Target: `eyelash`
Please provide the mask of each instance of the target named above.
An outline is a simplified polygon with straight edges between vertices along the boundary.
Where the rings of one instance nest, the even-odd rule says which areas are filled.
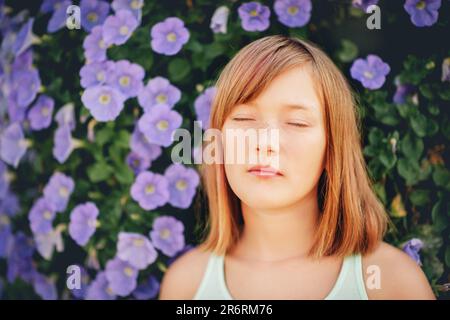
[[[298,127],[307,127],[307,125],[306,124],[298,123],[289,123],[287,124],[292,125]],[[238,121],[245,121],[249,120],[254,121],[254,119],[246,118],[233,118],[233,120]]]

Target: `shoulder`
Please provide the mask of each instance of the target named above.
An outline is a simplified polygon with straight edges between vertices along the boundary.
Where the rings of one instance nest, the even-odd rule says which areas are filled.
[[[373,252],[367,254],[362,257],[363,271],[367,292],[369,299],[435,299],[434,295],[427,278],[419,265],[409,256],[401,250],[384,242],[380,242]],[[373,277],[379,277],[378,286],[375,286],[377,279]]]
[[[199,247],[195,247],[177,258],[169,267],[165,273],[161,282],[159,298],[161,300],[172,299],[189,300],[193,298],[206,270],[206,267],[210,252],[204,250]]]

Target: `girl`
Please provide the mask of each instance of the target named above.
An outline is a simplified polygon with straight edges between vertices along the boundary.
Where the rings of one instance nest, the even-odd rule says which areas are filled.
[[[206,239],[197,247],[177,259],[166,272],[161,284],[160,299],[435,299],[427,279],[419,266],[401,250],[382,242],[388,219],[381,203],[374,193],[366,169],[360,142],[359,121],[356,105],[346,79],[325,53],[311,43],[299,39],[276,35],[262,38],[251,43],[239,51],[222,72],[216,84],[217,91],[212,106],[209,127],[223,131],[230,130],[275,129],[278,133],[278,143],[258,141],[255,147],[244,144],[245,150],[236,150],[266,160],[255,163],[226,163],[202,164],[201,173],[209,205],[209,216]],[[223,140],[223,156],[235,151],[227,135]],[[273,166],[271,160],[276,158],[279,165]]]

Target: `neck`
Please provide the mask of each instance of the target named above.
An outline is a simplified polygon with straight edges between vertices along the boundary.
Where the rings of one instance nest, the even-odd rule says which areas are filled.
[[[244,223],[244,225],[239,243],[233,250],[235,255],[248,259],[268,262],[286,260],[291,258],[302,257],[307,255],[313,243],[318,218],[320,213],[317,201],[317,196],[316,189],[295,204],[283,207],[271,208],[264,208],[250,207],[241,201],[241,206]]]

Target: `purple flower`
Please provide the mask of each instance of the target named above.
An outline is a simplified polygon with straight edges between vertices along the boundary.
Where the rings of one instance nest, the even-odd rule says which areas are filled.
[[[82,145],[81,141],[72,137],[71,132],[69,126],[66,125],[58,127],[55,131],[54,138],[54,145],[52,151],[54,158],[60,163],[64,163],[68,158],[74,149],[78,148]]]
[[[439,13],[438,11],[441,6],[441,0],[406,0],[404,4],[404,8],[409,15],[413,24],[418,27],[424,27],[431,26],[437,22]]]
[[[139,270],[145,269],[146,268],[155,261],[157,257],[157,253],[149,239],[142,235],[137,233],[120,232],[118,236],[117,251],[117,257],[124,261],[128,262],[130,265]]]
[[[16,56],[19,55],[24,52],[32,45],[39,42],[39,41],[32,31],[34,20],[34,18],[30,18],[22,27],[19,31],[17,35],[12,49]]]
[[[115,64],[111,61],[103,61],[101,62],[93,62],[85,65],[81,68],[80,73],[80,83],[83,88],[86,88],[106,83],[107,79],[110,77],[110,73],[114,70]]]
[[[72,3],[72,1],[68,0],[59,0],[54,3],[53,9],[53,13],[48,23],[47,28],[47,32],[52,33],[57,31],[66,25],[67,13],[66,14],[67,9]]]
[[[87,271],[84,267],[78,265],[77,267],[80,269],[81,276],[80,283],[80,288],[77,288],[69,289],[71,293],[74,297],[78,299],[82,299],[86,298],[89,286],[88,287],[89,281],[89,275]]]
[[[21,127],[19,123],[16,122],[11,124],[1,133],[0,142],[0,156],[2,160],[8,164],[12,165],[13,167],[17,168],[18,164],[25,153],[30,143],[25,138]]]
[[[143,85],[142,81],[145,75],[144,69],[138,64],[131,63],[127,60],[120,60],[115,63],[114,68],[111,77],[108,77],[107,82],[108,84],[117,89],[127,98],[136,97],[140,90],[142,89]]]
[[[61,233],[63,228],[61,224],[46,233],[35,233],[33,234],[36,247],[37,250],[43,258],[47,260],[51,260],[55,247],[58,252],[62,252],[64,250],[64,246],[62,237]]]
[[[98,273],[95,279],[89,286],[87,290],[86,296],[86,300],[113,300],[117,298],[113,291],[106,277],[106,272],[103,271]]]
[[[253,1],[251,2],[243,3],[238,9],[239,16],[241,20],[241,24],[243,29],[247,31],[263,31],[269,28],[270,24],[270,17],[271,13],[269,7],[265,6],[258,2]]]
[[[309,22],[311,15],[312,5],[310,0],[276,0],[274,4],[274,9],[277,15],[280,22],[285,25],[292,28],[305,26]]]
[[[181,91],[176,87],[170,83],[168,79],[158,76],[148,81],[147,85],[139,92],[138,97],[138,101],[141,106],[146,113],[156,107],[160,106],[172,108],[181,98]]]
[[[195,248],[193,245],[189,244],[187,244],[181,251],[177,252],[177,254],[172,257],[170,257],[167,261],[167,266],[169,266],[173,263],[179,258],[189,251]]]
[[[98,222],[97,218],[99,211],[95,204],[91,202],[86,202],[86,203],[77,205],[72,211],[70,215],[69,233],[72,238],[78,245],[82,246],[86,245],[89,240],[94,233],[97,227]]]
[[[187,28],[186,29],[182,20],[176,17],[169,17],[165,19],[165,20],[154,25],[151,30],[151,46],[154,51],[160,54],[168,55],[169,56],[177,54],[181,49],[183,45],[187,43],[190,37],[190,34]]]
[[[146,210],[152,210],[158,207],[162,206],[166,204],[169,198],[168,181],[163,175],[146,171],[140,173],[131,187],[131,196],[134,200],[138,202],[141,207]]]
[[[118,116],[122,110],[124,106],[125,97],[116,89],[110,86],[106,85],[101,85],[88,88],[84,91],[81,99],[86,108],[90,111],[91,115],[98,121],[103,122],[115,120]]]
[[[196,193],[196,189],[199,183],[199,177],[198,173],[194,169],[185,167],[181,164],[171,164],[166,170],[164,174],[168,181],[169,185],[169,190],[170,194],[169,203],[175,207],[184,209],[188,208],[192,204],[192,200]]]
[[[441,80],[442,82],[446,81],[450,81],[450,57],[443,59],[442,68],[442,73]]]
[[[81,0],[80,4],[81,20],[81,26],[89,33],[94,27],[103,23],[108,15],[109,11],[109,5],[106,1],[100,0]]]
[[[30,124],[31,129],[36,130],[41,130],[49,127],[51,123],[54,106],[54,101],[51,97],[44,95],[40,95],[35,104],[30,109],[27,116]]]
[[[144,113],[139,120],[138,123],[139,130],[142,132],[150,143],[154,143],[163,146],[167,147],[171,145],[173,141],[172,140],[175,130],[179,128],[182,123],[182,118],[180,114],[176,111],[172,110],[168,107],[157,107],[159,108],[154,108],[152,112]]]
[[[9,216],[9,217],[13,217],[14,216],[19,212],[20,208],[19,201],[17,195],[8,190],[6,192],[5,190],[4,198],[0,200],[0,212]]]
[[[201,121],[200,122],[201,127],[205,130],[209,128],[209,121],[210,113],[212,105],[216,92],[216,87],[208,87],[202,94],[198,96],[194,102],[194,108],[196,112],[197,117],[197,121]]]
[[[156,297],[160,289],[160,285],[156,277],[152,275],[145,281],[145,282],[137,286],[137,288],[133,291],[132,295],[137,299],[142,300],[147,300],[152,299]]]
[[[420,258],[419,252],[422,248],[424,244],[423,243],[420,239],[414,238],[410,240],[403,246],[402,250],[406,253],[412,258],[415,260],[418,265],[422,265]]]
[[[41,197],[34,203],[29,213],[30,229],[35,233],[49,233],[52,229],[52,224],[56,214],[55,209],[45,198]]]
[[[139,129],[137,124],[133,131],[130,141],[130,146],[133,153],[139,154],[143,158],[147,158],[150,162],[149,167],[152,161],[156,160],[162,153],[162,149],[159,145],[155,144],[149,142],[143,133]]]
[[[149,158],[143,156],[138,153],[134,152],[130,152],[127,156],[126,161],[128,165],[133,171],[136,175],[143,171],[147,170],[150,166],[151,163]]]
[[[22,109],[24,114],[25,109],[35,98],[41,86],[41,82],[38,70],[34,68],[25,69],[13,68],[11,75],[11,91],[9,97],[10,101],[18,107]],[[17,118],[18,121],[23,120],[23,118]]]
[[[120,10],[113,16],[109,16],[106,20],[103,26],[103,38],[106,44],[109,45],[111,44],[120,45],[124,44],[131,36],[134,31],[138,26],[138,22],[132,12],[128,10]]]
[[[57,300],[58,296],[57,295],[57,290],[54,281],[47,277],[37,272],[36,272],[33,277],[33,287],[36,293],[44,300]]]
[[[221,33],[226,34],[227,32],[227,24],[230,11],[228,7],[224,6],[219,6],[215,11],[211,19],[210,27],[213,32],[216,33]]]
[[[13,283],[16,278],[18,277],[30,284],[36,271],[32,260],[32,256],[34,252],[34,247],[32,239],[28,237],[20,231],[18,231],[11,242],[11,246],[7,260],[8,262],[7,278],[9,283]]]
[[[364,87],[373,90],[381,88],[384,83],[386,79],[386,75],[390,72],[390,68],[388,64],[382,61],[377,55],[369,54],[365,60],[360,58],[354,61],[352,65],[350,70],[352,78],[360,81]]]
[[[98,62],[106,60],[106,51],[108,47],[103,38],[103,30],[102,26],[97,26],[92,29],[90,34],[86,36],[83,43],[84,53],[85,58],[90,62],[94,62],[94,61]]]
[[[114,258],[113,260],[109,260],[106,265],[105,272],[110,287],[113,293],[122,296],[126,296],[130,294],[137,286],[137,282],[138,270],[129,263],[118,258]]]
[[[6,214],[0,213],[0,257],[3,258],[7,256],[7,253],[12,240],[13,240],[13,236],[12,232],[11,223],[10,217]]]
[[[55,115],[55,120],[60,127],[64,126],[68,126],[70,130],[74,130],[76,125],[76,122],[74,110],[74,104],[72,103],[68,103],[61,107]]]
[[[117,12],[123,9],[125,9],[131,11],[139,23],[140,23],[142,14],[142,8],[144,4],[144,0],[113,0],[112,4],[112,8],[113,8],[115,12]]]
[[[45,199],[55,208],[56,212],[62,212],[66,210],[70,196],[74,190],[75,185],[74,180],[70,177],[60,172],[54,172],[50,178],[43,191]]]
[[[184,235],[183,236],[184,228],[182,222],[171,216],[160,216],[155,219],[153,223],[153,228],[150,233],[150,237],[155,247],[163,252],[166,256],[172,257],[178,252],[184,248],[185,244]]]
[[[44,0],[41,5],[39,10],[43,13],[49,13],[54,11],[57,10],[57,9],[63,1],[64,0]]]
[[[399,104],[401,104],[406,103],[407,99],[408,96],[412,94],[415,90],[415,86],[408,84],[401,84],[397,85],[397,88],[393,98],[393,102]]]
[[[352,0],[352,6],[359,9],[364,10],[362,11],[367,12],[368,7],[372,5],[377,5],[377,4],[379,0]]]

